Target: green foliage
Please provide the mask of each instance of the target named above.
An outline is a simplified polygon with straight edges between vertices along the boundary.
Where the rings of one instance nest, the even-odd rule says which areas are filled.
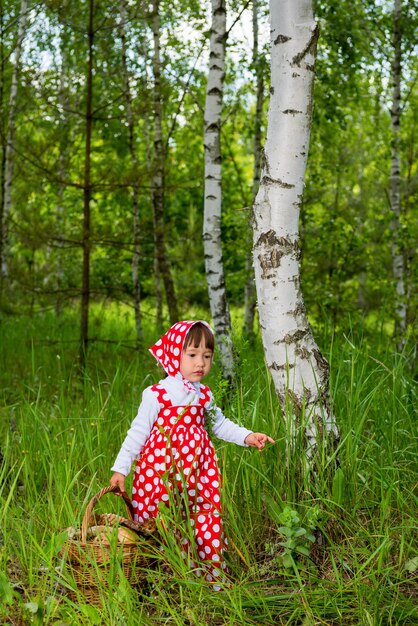
[[[315,102],[305,194],[301,217],[302,283],[307,309],[313,319],[330,318],[337,329],[365,318],[371,328],[382,309],[393,329],[394,315],[394,291],[391,254],[392,237],[388,190],[390,166],[390,79],[392,3],[317,1],[314,5],[321,32],[316,63]],[[81,247],[85,145],[86,15],[84,4],[45,2],[30,16],[19,82],[10,227],[10,281],[2,284],[1,312],[34,311],[70,303],[80,296],[82,251]],[[118,9],[107,1],[95,3],[92,160],[91,295],[96,302],[111,299],[132,304],[133,292],[131,270],[133,243],[132,192],[134,181],[139,185],[140,223],[140,279],[143,298],[155,298],[153,221],[150,183],[153,149],[152,38],[148,5],[128,2],[126,26],[127,63],[130,75],[136,163],[132,163],[121,61],[121,46]],[[207,305],[202,239],[203,187],[203,126],[209,29],[207,3],[189,2],[161,2],[163,142],[165,146],[164,191],[166,240],[178,298],[184,308]],[[250,222],[252,189],[256,70],[263,73],[266,94],[261,127],[265,133],[268,101],[268,2],[260,2],[259,59],[252,59],[251,7],[235,1],[227,5],[232,28],[228,35],[222,137],[223,169],[223,203],[222,234],[228,296],[233,304],[241,306],[246,277],[245,260],[251,248]],[[409,3],[404,6],[401,147],[402,209],[400,242],[405,258],[409,324],[413,344],[418,268],[414,252],[418,226],[415,209],[417,197],[416,136],[416,7]],[[8,2],[4,5],[2,119],[7,122],[18,5]]]
[[[51,313],[3,321],[3,339],[0,349],[0,572],[0,621],[22,623],[41,618],[52,624],[118,623],[154,625],[162,622],[183,625],[189,620],[197,624],[293,624],[305,620],[354,626],[367,620],[377,625],[390,620],[397,626],[411,624],[415,609],[412,599],[416,583],[416,550],[413,542],[418,510],[415,494],[417,389],[408,367],[408,353],[402,357],[392,354],[388,340],[356,329],[328,337],[326,327],[316,331],[331,364],[331,396],[341,435],[338,451],[340,467],[330,477],[325,455],[319,454],[317,472],[312,476],[306,466],[303,438],[296,437],[292,450],[273,386],[264,365],[259,338],[250,349],[237,333],[234,343],[241,356],[236,390],[227,396],[215,368],[208,381],[227,416],[246,427],[270,433],[277,442],[261,452],[215,440],[223,476],[223,505],[226,531],[230,542],[228,558],[234,585],[218,595],[198,582],[183,562],[175,541],[161,556],[161,567],[148,573],[149,587],[137,592],[115,580],[110,594],[103,589],[101,606],[92,608],[80,598],[74,604],[65,593],[72,581],[60,552],[64,528],[80,525],[88,500],[109,480],[111,464],[140,402],[142,389],[162,376],[144,349],[138,354],[135,349],[132,314],[128,306],[92,307],[92,331],[95,337],[83,381],[74,367],[78,335],[76,311],[66,309],[59,320]],[[125,513],[119,500],[106,502],[98,512]],[[158,337],[151,322],[145,323],[146,347]],[[207,312],[195,308],[189,315],[206,318]],[[234,311],[234,324],[240,329],[240,311]],[[166,523],[181,524],[181,519],[169,520],[165,511]],[[146,320],[154,318],[150,306]]]
[[[312,533],[316,530],[321,513],[320,508],[316,506],[306,510],[303,522],[304,526],[300,526],[301,520],[297,512],[287,505],[282,511],[272,498],[268,498],[267,505],[270,515],[278,523],[282,525],[277,528],[277,532],[284,538],[276,544],[266,544],[266,549],[273,557],[278,544],[284,548],[283,552],[276,557],[280,565],[286,569],[292,569],[297,567],[297,562],[301,555],[309,558],[312,545],[315,541],[315,537]]]

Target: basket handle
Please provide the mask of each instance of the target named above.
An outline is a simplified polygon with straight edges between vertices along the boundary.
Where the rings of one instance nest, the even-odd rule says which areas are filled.
[[[129,518],[133,521],[134,517],[133,509],[131,500],[128,495],[125,491],[121,492],[118,486],[109,486],[104,488],[103,488],[95,495],[92,498],[87,506],[82,522],[81,533],[81,539],[82,543],[86,543],[88,529],[91,515],[95,506],[102,497],[106,494],[112,492],[119,492],[124,500]]]

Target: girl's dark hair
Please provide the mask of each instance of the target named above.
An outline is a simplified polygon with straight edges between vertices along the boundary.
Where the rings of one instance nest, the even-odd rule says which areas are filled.
[[[183,351],[187,349],[188,346],[192,345],[197,348],[203,340],[207,349],[213,352],[214,350],[214,344],[215,344],[213,332],[204,324],[200,322],[196,322],[190,329],[187,334],[185,338],[183,347]]]

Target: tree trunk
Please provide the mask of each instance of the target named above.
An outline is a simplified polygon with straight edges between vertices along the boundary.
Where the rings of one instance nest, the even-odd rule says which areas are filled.
[[[212,0],[212,25],[211,29],[209,70],[204,118],[205,176],[203,237],[206,275],[211,313],[217,337],[221,360],[222,371],[226,379],[232,381],[234,370],[232,343],[230,333],[231,323],[225,284],[221,242],[222,164],[221,160],[220,139],[226,39],[226,17],[225,0]]]
[[[132,100],[129,81],[129,72],[127,64],[126,39],[126,31],[125,27],[126,19],[126,0],[121,0],[120,5],[120,14],[121,18],[120,27],[120,33],[122,48],[122,66],[126,112],[128,127],[128,145],[131,159],[134,178],[132,192],[133,235],[132,277],[133,285],[133,296],[135,317],[136,337],[137,348],[139,349],[143,340],[143,335],[141,309],[141,293],[139,275],[139,268],[141,252],[140,245],[140,222],[139,199],[138,162],[135,143],[135,123],[132,110]]]
[[[405,274],[401,222],[401,184],[400,161],[400,134],[401,112],[401,51],[402,33],[401,26],[402,4],[401,0],[394,0],[393,17],[393,34],[392,38],[393,56],[391,69],[392,87],[392,98],[391,119],[392,131],[391,154],[390,187],[390,199],[392,214],[391,226],[392,234],[392,267],[396,291],[395,302],[395,334],[398,350],[401,351],[404,346],[407,316],[405,290]]]
[[[15,122],[17,103],[18,82],[20,66],[20,60],[27,19],[28,8],[28,4],[27,0],[21,0],[19,16],[19,22],[12,79],[9,98],[7,132],[6,145],[4,149],[4,181],[2,187],[1,222],[0,245],[0,280],[7,278],[9,270],[8,265],[8,224],[11,205],[14,157]]]
[[[86,109],[85,121],[86,125],[85,155],[84,174],[84,185],[83,225],[82,238],[83,261],[81,303],[81,323],[79,360],[81,370],[84,371],[88,346],[88,330],[90,287],[90,217],[91,183],[90,173],[91,163],[92,108],[93,73],[94,36],[93,23],[94,0],[89,0],[88,37],[88,55],[87,78]]]
[[[261,143],[262,115],[264,96],[264,83],[263,72],[259,57],[258,42],[258,0],[253,0],[252,4],[253,10],[253,63],[256,74],[256,107],[254,125],[254,146],[253,150],[254,162],[252,192],[252,196],[253,204],[259,188],[261,168]],[[252,338],[254,334],[254,322],[256,303],[256,292],[254,280],[254,273],[252,259],[252,253],[249,249],[246,259],[246,266],[247,278],[245,286],[244,297],[245,304],[244,311],[244,333],[247,337]]]
[[[321,435],[328,433],[338,439],[338,431],[329,404],[329,366],[316,344],[306,314],[300,284],[299,220],[311,125],[312,105],[313,68],[318,34],[317,24],[314,20],[311,0],[270,0],[271,38],[271,92],[264,160],[260,187],[254,206],[254,261],[260,323],[266,360],[272,376],[285,419],[289,421],[289,431],[295,433],[303,410],[308,458],[315,452]]]
[[[152,192],[154,215],[155,251],[158,270],[164,285],[170,321],[172,325],[179,319],[177,303],[170,265],[167,257],[165,239],[164,208],[164,146],[162,138],[162,103],[161,80],[160,37],[160,21],[159,10],[160,0],[153,0],[152,7],[153,12],[152,21],[154,45],[153,62],[154,88],[154,146],[152,184]]]

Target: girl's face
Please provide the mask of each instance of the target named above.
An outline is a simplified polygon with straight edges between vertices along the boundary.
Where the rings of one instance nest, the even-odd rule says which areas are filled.
[[[212,350],[208,349],[203,339],[198,347],[194,347],[193,345],[188,345],[186,349],[182,352],[180,364],[180,372],[185,379],[191,382],[200,382],[209,372],[211,368],[213,355]]]

